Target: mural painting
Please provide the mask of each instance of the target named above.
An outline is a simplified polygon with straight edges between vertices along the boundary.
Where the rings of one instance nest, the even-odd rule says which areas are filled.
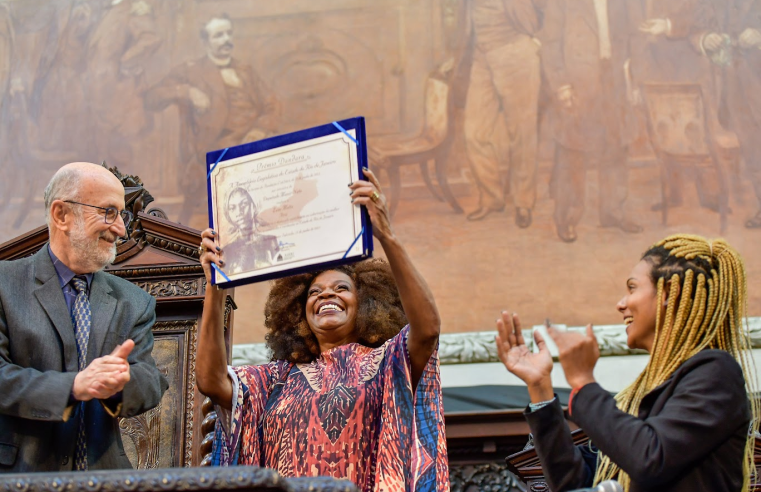
[[[649,244],[675,231],[725,237],[743,253],[749,274],[749,315],[761,315],[761,54],[761,0],[288,0],[281,2],[185,0],[0,0],[0,242],[43,224],[42,187],[62,163],[75,160],[104,161],[141,178],[171,219],[201,229],[207,224],[205,152],[360,114],[367,118],[371,166],[380,171],[392,208],[394,225],[434,290],[447,332],[489,330],[501,309],[517,310],[529,324],[547,319],[570,325],[621,323],[614,304],[623,293],[625,276]],[[239,288],[236,342],[263,341],[264,284]]]

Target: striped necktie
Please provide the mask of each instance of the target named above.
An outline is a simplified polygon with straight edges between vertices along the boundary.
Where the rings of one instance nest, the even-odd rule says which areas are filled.
[[[73,287],[77,294],[74,303],[72,313],[72,317],[75,329],[75,334],[78,357],[78,371],[84,370],[87,364],[87,349],[89,338],[91,323],[91,311],[90,304],[87,292],[87,281],[81,277],[74,277],[72,280]],[[75,469],[79,471],[88,470],[85,428],[85,402],[79,403],[79,422],[75,454]]]

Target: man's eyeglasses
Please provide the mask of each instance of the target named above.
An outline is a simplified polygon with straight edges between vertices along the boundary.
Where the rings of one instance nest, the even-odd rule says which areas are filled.
[[[118,216],[121,216],[124,223],[125,228],[128,228],[133,218],[133,214],[127,210],[123,210],[120,212],[114,207],[101,207],[92,205],[69,200],[64,200],[64,202],[84,206],[90,207],[105,211],[104,220],[106,224],[112,224],[116,221]]]

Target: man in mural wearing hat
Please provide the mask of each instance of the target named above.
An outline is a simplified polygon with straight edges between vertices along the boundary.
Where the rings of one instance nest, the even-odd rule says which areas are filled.
[[[231,19],[225,13],[211,17],[199,32],[206,48],[206,55],[199,59],[176,67],[160,82],[146,93],[145,103],[148,108],[159,111],[174,103],[180,110],[181,137],[180,135],[181,157],[187,167],[180,173],[181,179],[180,184],[186,199],[179,221],[186,224],[197,205],[204,206],[206,191],[204,175],[205,154],[210,151],[264,138],[276,130],[279,107],[275,97],[250,66],[233,57],[233,27]]]

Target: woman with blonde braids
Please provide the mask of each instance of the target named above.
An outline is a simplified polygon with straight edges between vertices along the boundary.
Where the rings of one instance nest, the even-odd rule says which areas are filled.
[[[531,354],[524,343],[517,315],[504,312],[498,323],[497,347],[500,358],[508,370],[526,382],[532,401],[525,413],[534,437],[536,449],[552,492],[561,492],[594,485],[606,480],[618,480],[626,491],[691,492],[748,491],[754,470],[753,459],[754,431],[759,415],[758,403],[749,397],[755,390],[755,375],[744,321],[746,310],[746,283],[744,266],[739,254],[723,240],[710,241],[698,236],[673,235],[654,245],[643,256],[626,281],[627,293],[617,305],[626,326],[628,346],[649,351],[649,363],[633,384],[614,397],[596,383],[592,372],[599,356],[598,346],[590,324],[586,334],[548,330],[559,348],[559,360],[572,390],[569,406],[569,417],[589,435],[592,444],[575,447],[550,381],[552,359],[540,334],[534,334],[539,351]]]

